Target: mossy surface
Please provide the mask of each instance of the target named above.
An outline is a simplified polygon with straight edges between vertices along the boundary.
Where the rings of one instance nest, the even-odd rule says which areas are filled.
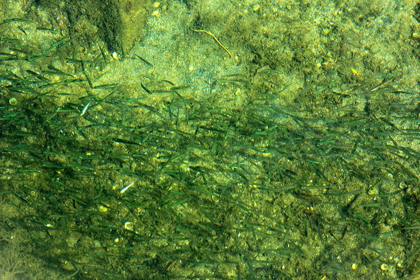
[[[392,1],[284,1],[275,4],[270,1],[167,1],[149,3],[145,10],[150,11],[145,37],[126,52],[121,50],[124,40],[120,29],[115,29],[112,36],[117,45],[111,46],[105,35],[107,27],[67,11],[75,3],[63,1],[20,1],[12,7],[3,2],[0,17],[0,252],[0,279],[13,279],[356,279],[411,278],[420,275],[419,248],[420,151],[419,28],[419,7],[409,0],[397,4]],[[93,31],[91,38],[75,34],[78,29]],[[86,1],[74,8],[96,9]],[[115,13],[107,22],[122,21]]]

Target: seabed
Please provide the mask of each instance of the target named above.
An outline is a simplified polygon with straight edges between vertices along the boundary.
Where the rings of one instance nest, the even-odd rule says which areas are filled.
[[[225,0],[181,1],[117,1],[18,0],[0,2],[0,279],[419,279],[420,273],[420,4],[413,0],[284,1]]]

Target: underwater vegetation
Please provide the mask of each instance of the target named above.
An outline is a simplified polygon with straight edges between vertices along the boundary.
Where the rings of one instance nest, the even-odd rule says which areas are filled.
[[[103,82],[109,68],[115,62],[103,46],[87,51],[75,37],[55,33],[38,42],[20,40],[15,34],[34,27],[40,33],[54,33],[26,19],[8,19],[0,23],[0,221],[0,250],[4,252],[0,258],[0,277],[22,279],[62,278],[75,279],[199,279],[346,279],[357,279],[370,274],[375,280],[384,277],[410,277],[420,274],[419,220],[420,178],[420,92],[416,89],[398,88],[397,81],[404,78],[404,73],[396,71],[377,75],[370,85],[360,83],[344,89],[333,77],[323,84],[307,84],[290,104],[279,100],[278,94],[287,91],[288,85],[279,87],[276,83],[279,73],[268,66],[253,72],[225,75],[209,82],[209,94],[196,96],[190,92],[190,86],[157,78],[146,71],[139,82],[140,88],[121,82]],[[125,58],[150,66],[150,62],[138,56]]]

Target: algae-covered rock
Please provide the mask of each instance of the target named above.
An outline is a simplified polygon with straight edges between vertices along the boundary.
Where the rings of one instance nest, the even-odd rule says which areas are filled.
[[[140,38],[144,35],[143,31],[147,13],[147,7],[151,5],[149,0],[115,0],[117,6],[118,6],[121,23],[120,33],[118,34],[117,39],[120,43],[123,51],[126,52],[131,49],[136,40]]]
[[[66,9],[74,32],[80,35],[87,41],[96,42],[98,38],[104,40],[110,51],[125,52],[129,51],[136,40],[142,37],[147,13],[147,7],[150,2],[149,0],[87,0],[85,1],[73,1],[67,4]],[[96,26],[96,32],[91,32],[95,29],[91,26]]]

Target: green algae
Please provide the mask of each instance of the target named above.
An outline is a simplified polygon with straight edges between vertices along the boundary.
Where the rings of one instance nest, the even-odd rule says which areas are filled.
[[[417,41],[408,39],[413,29],[419,26],[413,15],[418,9],[412,4],[397,5],[391,1],[329,3],[321,9],[317,2],[286,3],[279,5],[248,1],[238,4],[227,1],[167,1],[156,8],[161,16],[149,18],[147,37],[122,58],[122,53],[111,56],[100,36],[94,36],[89,44],[57,25],[50,30],[43,29],[57,17],[54,1],[42,1],[30,9],[31,21],[5,18],[1,27],[0,105],[1,191],[1,276],[22,279],[66,278],[153,279],[180,278],[212,279],[321,279],[413,277],[419,273],[418,245],[419,128],[418,81],[414,70],[418,68]],[[195,28],[209,30],[235,56],[232,60],[213,39],[191,32]],[[13,107],[8,102],[12,97],[20,101]],[[168,28],[166,33],[160,33],[162,26]]]

